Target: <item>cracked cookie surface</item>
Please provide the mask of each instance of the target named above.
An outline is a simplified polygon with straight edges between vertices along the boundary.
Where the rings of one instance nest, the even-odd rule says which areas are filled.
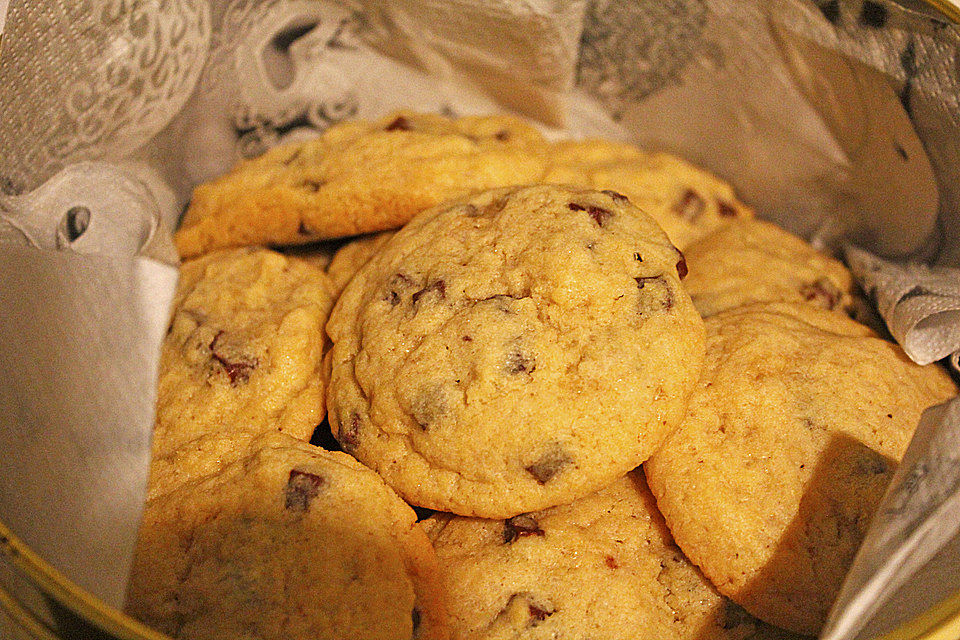
[[[764,625],[728,600],[723,599],[675,545],[641,473],[638,469],[603,490],[567,504],[501,521],[436,514],[424,522],[437,553],[448,599],[451,630],[461,640],[588,638],[592,640],[728,640],[790,638],[795,636]]]
[[[924,409],[957,394],[948,373],[936,365],[922,367],[911,362],[898,346],[875,337],[870,330],[843,315],[803,304],[771,303],[739,307],[707,318],[707,362],[683,423],[644,466],[650,486],[680,548],[723,593],[763,620],[798,632],[815,634],[824,620],[874,512]]]
[[[255,638],[266,640],[395,640],[399,638],[441,639],[449,636],[436,558],[428,538],[416,522],[415,513],[371,471],[344,453],[328,452],[280,433],[257,437],[226,466],[147,503],[136,549],[126,610],[154,628],[173,637],[200,640]]]
[[[632,203],[655,219],[675,245],[683,250],[691,243],[734,220],[753,217],[753,211],[738,200],[731,186],[713,175],[686,161],[667,153],[643,151],[629,144],[592,139],[558,142],[551,147],[548,169],[544,181],[561,183],[596,189],[612,189],[629,197]]]
[[[490,188],[540,181],[544,171],[543,149],[547,145],[537,130],[516,118],[505,116],[470,116],[452,119],[438,115],[399,112],[374,121],[349,121],[330,128],[321,137],[297,144],[280,146],[255,159],[243,161],[223,177],[197,187],[175,238],[181,257],[191,257],[217,248],[257,244],[298,244],[400,227],[417,213],[449,199],[461,197]]]
[[[306,441],[324,417],[325,378],[320,362],[325,340],[324,326],[333,302],[328,278],[319,268],[265,249],[245,248],[214,253],[183,264],[170,326],[161,349],[153,449],[155,472],[151,484],[161,483],[166,470],[182,477],[190,476],[193,463],[204,469],[211,461],[199,453],[186,455],[195,462],[170,466],[165,459],[198,438],[207,438],[204,443],[190,445],[197,451],[210,450],[226,457],[230,448],[215,434],[282,432]]]
[[[853,277],[842,263],[815,249],[800,238],[771,223],[759,220],[737,220],[686,248],[685,253],[690,273],[683,283],[698,310],[704,317],[738,306],[755,302],[804,302],[829,310],[848,312],[854,309]]]
[[[422,213],[392,238],[353,278],[338,302],[326,329],[334,342],[328,401],[331,429],[345,449],[379,472],[407,501],[420,506],[468,515],[505,517],[566,502],[606,486],[640,464],[679,421],[700,370],[703,354],[702,322],[682,288],[683,259],[656,224],[618,193],[587,191],[548,185],[497,190]]]

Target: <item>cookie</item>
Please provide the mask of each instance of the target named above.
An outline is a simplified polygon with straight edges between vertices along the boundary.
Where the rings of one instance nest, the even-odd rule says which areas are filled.
[[[327,273],[331,281],[333,292],[338,296],[357,272],[365,265],[367,261],[381,249],[393,235],[393,232],[383,232],[360,237],[345,244],[336,252],[327,269]]]
[[[343,448],[380,473],[409,503],[464,515],[501,518],[564,503],[604,487],[640,464],[680,420],[702,365],[702,321],[680,284],[685,262],[654,221],[616,194],[547,185],[496,190],[422,213],[388,241],[346,286],[326,328],[334,343],[328,401],[330,426]]]
[[[160,352],[157,411],[153,449],[155,459],[163,459],[194,439],[220,431],[283,432],[306,441],[325,416],[325,381],[320,364],[325,341],[324,325],[333,303],[328,278],[319,268],[266,249],[243,248],[214,253],[183,264],[170,327]]]
[[[736,220],[710,235],[687,247],[684,253],[690,271],[684,285],[702,315],[707,316],[738,306],[755,302],[805,302],[826,309],[849,313],[854,309],[854,280],[842,263],[816,250],[802,239],[771,223],[759,220]]]
[[[645,465],[649,485],[680,548],[723,593],[763,620],[797,632],[815,634],[822,625],[873,514],[925,408],[950,398],[958,392],[947,373],[936,365],[922,367],[911,362],[898,346],[875,337],[871,331],[842,315],[803,304],[772,303],[738,307],[707,318],[707,358],[703,376],[682,424]]]
[[[216,475],[235,462],[252,442],[264,435],[253,430],[241,429],[221,429],[200,435],[175,447],[166,447],[158,439],[154,439],[154,451],[150,462],[147,489],[147,501],[152,500],[177,490],[183,486],[198,479]]]
[[[280,433],[255,438],[239,459],[218,472],[148,502],[137,544],[125,610],[155,629],[176,638],[213,639],[257,638],[267,640],[449,638],[435,554],[413,511],[373,473],[342,452],[328,452]]]
[[[465,640],[588,638],[592,640],[725,640],[789,638],[794,636],[765,625],[719,594],[674,544],[639,469],[600,491],[572,503],[502,521],[435,515],[425,522],[437,553],[447,595],[453,636]]]
[[[591,140],[557,142],[551,148],[549,166],[544,181],[598,189],[611,189],[626,195],[639,208],[654,218],[663,228],[672,242],[681,249],[733,220],[753,217],[753,211],[738,200],[733,190],[728,184],[690,163],[666,153],[648,153],[627,144],[591,139]]]
[[[275,148],[258,158],[241,162],[227,175],[196,188],[175,240],[181,257],[194,256],[218,248],[254,244],[295,244],[398,228],[419,212],[444,201],[495,187],[539,181],[544,171],[543,150],[546,144],[538,131],[515,118],[504,116],[474,116],[452,119],[437,115],[398,112],[376,121],[350,121],[333,126],[317,139]]]

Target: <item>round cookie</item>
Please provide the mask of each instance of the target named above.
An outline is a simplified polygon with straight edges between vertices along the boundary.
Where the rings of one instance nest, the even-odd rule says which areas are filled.
[[[620,195],[548,185],[496,190],[422,213],[401,230],[355,275],[341,296],[326,328],[334,343],[328,401],[331,428],[344,449],[378,471],[408,502],[429,508],[482,517],[505,517],[566,502],[606,486],[642,462],[681,418],[703,360],[702,321],[679,282],[684,260],[656,224]]]
[[[463,640],[586,638],[593,640],[725,640],[791,638],[792,634],[765,625],[719,594],[675,546],[639,469],[600,491],[572,503],[504,520],[487,520],[436,514],[425,522],[440,561],[454,636]]]
[[[649,153],[627,144],[590,139],[555,143],[550,150],[550,164],[543,182],[562,183],[597,189],[612,189],[624,194],[639,208],[654,218],[663,228],[672,242],[681,249],[734,219],[754,217],[752,210],[740,202],[729,185],[711,174],[681,159],[666,153]]]
[[[544,171],[543,150],[546,144],[537,130],[510,116],[471,116],[453,120],[439,115],[399,112],[375,121],[350,121],[333,126],[317,139],[275,148],[258,158],[242,162],[220,179],[198,186],[174,240],[182,257],[194,256],[217,248],[255,244],[297,244],[400,227],[418,212],[447,200],[495,187],[539,181]]]
[[[327,273],[331,281],[333,291],[337,297],[357,272],[367,263],[371,257],[381,250],[393,235],[393,232],[383,232],[360,237],[345,244],[336,252],[327,269]]]
[[[840,314],[803,304],[771,303],[739,307],[707,318],[707,359],[699,386],[692,398],[685,420],[644,466],[650,486],[678,545],[723,593],[763,620],[798,632],[814,634],[821,627],[874,512],[924,410],[958,392],[947,373],[936,365],[921,367],[911,362],[897,345],[876,338],[871,331]]]
[[[800,238],[771,223],[759,220],[737,220],[684,249],[689,273],[684,285],[698,310],[705,317],[738,306],[755,302],[806,302],[822,308],[850,313],[854,307],[854,280],[842,263],[818,251]]]
[[[137,544],[126,606],[127,611],[150,626],[173,637],[200,640],[251,638],[278,640],[449,638],[449,634],[435,554],[415,515],[377,476],[344,453],[328,452],[281,434],[270,434],[254,440],[239,459],[222,470],[148,502]]]
[[[305,262],[265,249],[244,248],[214,253],[183,264],[169,329],[161,349],[156,420],[153,449],[155,459],[171,455],[177,448],[202,436],[220,431],[261,433],[280,430],[305,441],[324,417],[325,380],[320,364],[325,341],[324,326],[333,303],[326,274]]]

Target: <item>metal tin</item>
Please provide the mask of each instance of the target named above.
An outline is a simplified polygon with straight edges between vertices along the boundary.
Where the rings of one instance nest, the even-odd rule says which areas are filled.
[[[90,638],[96,640],[171,640],[166,636],[148,627],[101,601],[76,585],[36,554],[0,521],[0,640],[64,640],[78,638]],[[960,636],[960,591],[897,628],[874,640],[957,640]],[[922,0],[954,23],[960,24],[960,7],[949,0]]]

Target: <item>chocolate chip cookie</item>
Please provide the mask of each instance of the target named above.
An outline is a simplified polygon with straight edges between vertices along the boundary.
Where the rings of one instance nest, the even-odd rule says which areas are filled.
[[[413,511],[373,473],[342,452],[327,452],[279,433],[257,437],[233,462],[214,475],[194,481],[148,503],[138,540],[126,607],[128,612],[154,628],[177,638],[206,639],[258,638],[264,640],[448,638],[449,634],[435,554]]]
[[[736,220],[710,235],[687,247],[684,251],[690,273],[684,284],[701,315],[708,316],[730,308],[754,302],[805,302],[825,309],[850,313],[854,308],[854,280],[842,263],[815,249],[800,238],[771,223],[759,220]]]
[[[328,402],[331,428],[344,449],[378,471],[408,502],[424,507],[483,517],[506,517],[567,502],[610,484],[646,459],[681,418],[700,370],[703,354],[702,321],[679,282],[686,270],[683,258],[652,219],[619,194],[547,185],[494,190],[422,213],[401,230],[360,270],[343,292],[326,328],[334,344]]]
[[[319,138],[270,150],[259,158],[241,162],[227,175],[196,188],[175,240],[181,257],[192,257],[217,248],[256,244],[299,244],[399,227],[420,211],[448,200],[490,188],[539,181],[544,173],[543,150],[546,144],[538,131],[515,118],[504,116],[474,116],[452,119],[437,115],[399,112],[375,121],[350,121],[333,126]]]
[[[550,163],[544,181],[568,184],[597,189],[611,189],[624,194],[639,208],[654,218],[663,228],[672,242],[681,249],[733,220],[753,217],[753,211],[738,200],[732,188],[720,179],[688,162],[669,154],[645,152],[631,145],[601,140],[561,141],[550,148]]]
[[[338,296],[357,272],[362,268],[371,257],[381,250],[393,235],[393,232],[382,232],[375,234],[362,236],[346,243],[335,253],[327,269],[334,293]]]
[[[816,633],[821,626],[895,468],[904,452],[923,410],[958,393],[947,373],[936,365],[920,367],[909,360],[899,346],[874,337],[871,331],[840,314],[803,304],[772,303],[738,307],[707,318],[707,362],[684,421],[645,465],[649,485],[679,546],[721,592],[763,620],[802,633]]]
[[[642,472],[638,470],[600,491],[572,503],[504,520],[488,520],[437,514],[425,522],[439,558],[454,636],[466,640],[586,638],[593,640],[724,640],[789,638],[793,635],[765,625],[719,594],[674,543],[646,485]]]
[[[153,459],[161,460],[195,439],[221,431],[262,433],[277,430],[308,441],[316,425],[323,421],[325,382],[320,364],[325,341],[324,326],[333,303],[328,278],[319,268],[266,249],[244,248],[213,253],[183,265],[169,330],[161,349]]]

